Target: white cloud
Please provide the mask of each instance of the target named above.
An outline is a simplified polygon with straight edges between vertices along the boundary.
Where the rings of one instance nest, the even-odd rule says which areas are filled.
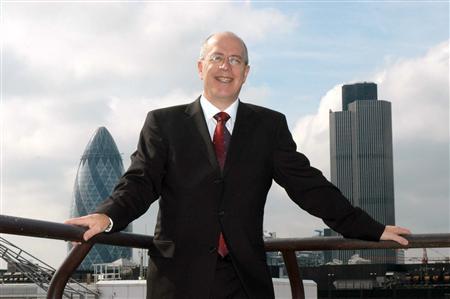
[[[329,110],[336,111],[341,109],[341,85],[337,85],[327,92],[320,102],[317,114],[304,116],[296,124],[292,133],[298,145],[298,150],[306,154],[313,166],[322,170],[327,177],[329,177],[329,159],[324,157],[329,157]]]
[[[146,88],[146,93],[161,94],[172,90],[174,86],[191,91],[195,87],[199,86],[196,74],[195,63],[202,40],[212,32],[224,30],[233,30],[248,42],[249,46],[260,41],[273,32],[290,31],[296,26],[296,22],[274,9],[255,9],[249,5],[218,3],[211,5],[192,3],[180,4],[136,3],[131,5],[115,4],[73,4],[69,5],[35,4],[9,5],[5,10],[5,53],[10,53],[14,60],[24,63],[29,70],[45,78],[42,83],[52,87],[47,92],[61,91],[66,94],[69,90],[81,94],[80,87],[85,87],[92,83],[88,92],[112,93],[116,90],[109,84],[115,81],[122,88],[136,87],[141,91]],[[105,80],[106,90],[101,88]]]
[[[297,150],[305,154],[311,162],[311,165],[321,170],[325,176],[329,176],[329,137],[328,122],[329,108],[335,111],[340,109],[341,85],[337,85],[330,90],[326,94],[321,100],[317,114],[304,116],[297,121],[292,133],[297,145]],[[290,200],[283,188],[274,183],[269,194],[269,199],[266,206],[266,216],[264,224],[265,229],[272,231],[276,231],[278,237],[307,237],[315,235],[314,229],[322,229],[327,226],[318,218],[312,216],[302,210],[294,203]]]
[[[277,184],[274,183],[268,194],[268,198],[265,209],[264,228],[265,230],[276,232],[278,237],[293,237],[297,238],[302,237],[309,237],[315,234],[314,230],[319,229],[323,229],[325,226],[321,219],[314,217],[298,207],[287,195],[284,189]]]
[[[450,228],[449,155],[449,63],[448,42],[444,42],[430,49],[424,56],[411,59],[403,59],[391,62],[386,68],[372,77],[378,83],[379,99],[391,101],[393,110],[394,160],[396,223],[409,228],[415,233],[447,233]],[[292,132],[298,146],[298,150],[306,154],[310,160],[312,165],[322,170],[329,177],[329,110],[341,111],[341,84],[330,89],[322,98],[316,114],[301,117],[297,122]],[[322,221],[297,208],[289,199],[282,188],[275,184],[269,194],[264,225],[265,229],[276,231],[278,237],[294,237],[315,235],[314,230],[326,227]],[[430,257],[441,258],[449,254],[449,248],[440,248],[429,252]],[[421,256],[421,251],[413,249],[406,251],[406,258]]]
[[[129,162],[128,157],[135,148],[139,132],[148,110],[192,101],[200,94],[201,84],[196,71],[196,61],[201,43],[211,32],[226,30],[236,31],[251,46],[266,40],[269,35],[292,31],[296,25],[296,21],[277,10],[253,7],[249,4],[221,3],[208,4],[202,3],[127,3],[8,3],[3,6],[3,99],[2,108],[3,126],[2,146],[3,164],[1,213],[60,222],[68,217],[74,180],[79,159],[89,139],[97,127],[106,126],[111,132],[124,156],[125,167]],[[33,253],[54,265],[58,265],[65,254],[65,244],[60,242],[55,253],[41,246],[42,241],[26,238],[14,238],[21,247],[39,249]],[[270,93],[268,87],[252,85],[246,93],[260,97]],[[149,234],[153,229],[144,218],[136,226],[141,233],[147,225]],[[156,206],[147,214],[154,214]]]
[[[402,59],[385,66],[384,70],[374,76],[373,80],[378,82],[379,99],[391,101],[393,109],[394,159],[397,223],[410,228],[417,233],[449,232],[450,204],[448,184],[449,177],[449,63],[448,42],[444,42],[430,49],[424,56],[411,59]],[[341,110],[341,84],[332,88],[321,100],[317,113],[300,118],[293,129],[293,134],[300,150],[308,156],[314,165],[329,174],[329,110]],[[295,235],[287,225],[284,233]],[[283,197],[283,193],[277,191],[277,197]],[[316,228],[311,226],[310,231]]]
[[[152,109],[192,101],[201,91],[201,83],[197,76],[195,63],[202,39],[213,31],[232,30],[246,40],[252,54],[261,42],[267,47],[272,41],[270,37],[291,33],[297,28],[297,20],[277,10],[253,6],[249,3],[188,3],[148,3],[120,4],[104,3],[8,3],[3,5],[3,76],[3,162],[2,167],[3,199],[1,213],[62,222],[68,215],[78,160],[96,127],[105,126],[112,132],[127,166],[129,156],[134,149],[146,112]],[[421,213],[435,216],[427,221],[427,225],[441,231],[448,231],[448,51],[445,43],[432,49],[423,57],[394,61],[373,78],[379,82],[379,97],[393,102],[395,164],[398,222],[419,229]],[[301,151],[306,153],[314,166],[329,174],[328,109],[340,109],[340,85],[332,88],[322,99],[317,113],[300,119],[292,131]],[[281,187],[275,186],[270,192],[266,212],[265,229],[277,231],[279,236],[310,236],[314,229],[325,227],[321,221],[302,212],[287,197]],[[42,241],[16,237],[17,245],[40,251],[32,253],[57,266],[65,254],[65,244],[54,245],[55,251],[42,247]],[[270,86],[249,83],[243,91],[243,98],[257,99],[262,106],[273,94]],[[152,233],[157,205],[150,211],[135,226],[141,232]],[[413,213],[413,217],[406,217],[405,212]],[[426,169],[425,175],[418,171]],[[425,115],[421,120],[416,115]]]
[[[448,142],[449,134],[448,122],[449,118],[449,43],[446,41],[430,49],[425,56],[414,59],[403,59],[393,63],[388,69],[376,76],[375,80],[380,84],[380,98],[393,102],[394,126],[394,138],[397,142],[423,139],[429,142]]]

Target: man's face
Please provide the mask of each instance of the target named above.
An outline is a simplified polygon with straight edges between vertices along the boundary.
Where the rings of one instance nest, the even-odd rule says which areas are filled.
[[[231,104],[238,96],[241,88],[247,77],[249,70],[249,66],[244,63],[244,51],[242,43],[236,37],[229,35],[215,35],[208,41],[207,48],[204,54],[204,58],[198,62],[198,70],[200,77],[204,82],[204,94],[206,98],[214,103]]]

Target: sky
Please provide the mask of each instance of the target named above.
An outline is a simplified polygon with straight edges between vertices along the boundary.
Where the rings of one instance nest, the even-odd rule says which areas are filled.
[[[449,160],[449,2],[412,1],[242,2],[83,2],[2,1],[1,6],[1,159],[0,214],[59,222],[69,218],[73,187],[79,160],[91,136],[98,127],[105,126],[112,133],[127,168],[147,111],[157,108],[191,102],[201,94],[202,83],[197,74],[196,63],[202,41],[213,32],[228,30],[236,33],[245,40],[249,49],[251,71],[240,95],[241,101],[265,106],[285,114],[298,148],[329,178],[330,165],[328,118],[329,110],[341,110],[341,85],[365,81],[378,83],[379,99],[392,102],[396,222],[416,233],[445,233],[450,231]],[[281,188],[274,183],[266,204],[264,229],[276,232],[278,237],[309,237],[325,227],[322,221],[297,208]],[[3,236],[54,266],[59,266],[66,254],[65,242],[10,236]],[[157,205],[153,205],[148,212],[134,223],[134,232],[153,234]],[[431,251],[435,256],[450,255],[447,249]],[[407,256],[421,255],[421,251],[408,250]]]

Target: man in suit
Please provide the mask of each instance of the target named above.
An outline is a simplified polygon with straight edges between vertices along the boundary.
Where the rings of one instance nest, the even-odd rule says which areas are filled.
[[[352,207],[336,187],[327,181],[317,169],[311,167],[306,157],[297,151],[283,114],[265,108],[241,102],[238,97],[249,72],[247,48],[242,40],[230,31],[211,35],[203,44],[197,69],[204,86],[202,94],[194,103],[150,111],[141,132],[139,142],[130,167],[120,180],[113,193],[93,214],[65,222],[89,227],[84,236],[85,240],[102,231],[118,231],[145,212],[151,204],[159,198],[159,212],[154,234],[154,243],[149,251],[150,258],[148,271],[147,298],[274,298],[273,288],[267,267],[262,235],[263,214],[267,194],[273,179],[284,188],[292,200],[308,212],[323,219],[326,224],[346,237],[374,240],[394,240],[406,246],[407,240],[399,235],[410,233],[407,229],[395,226],[383,226],[360,209]]]

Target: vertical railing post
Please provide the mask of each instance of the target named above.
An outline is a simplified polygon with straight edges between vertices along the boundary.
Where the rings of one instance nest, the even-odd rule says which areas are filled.
[[[290,283],[292,296],[293,299],[305,299],[304,289],[298,266],[297,261],[294,250],[283,250],[282,253],[284,261],[288,275]]]
[[[62,264],[55,273],[52,278],[48,291],[47,295],[47,299],[61,299],[63,295],[65,287],[72,274],[78,267],[89,252],[92,247],[95,244],[91,242],[86,242],[74,246]]]

